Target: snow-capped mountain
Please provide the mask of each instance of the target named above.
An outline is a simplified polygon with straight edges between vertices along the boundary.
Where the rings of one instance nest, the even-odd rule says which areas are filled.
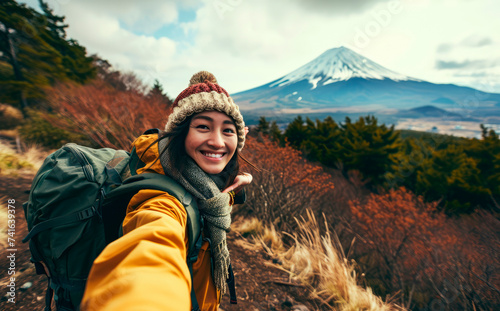
[[[312,85],[311,89],[315,89],[318,85],[321,86],[340,81],[345,81],[352,78],[375,79],[379,80],[388,79],[396,81],[416,80],[390,70],[360,55],[345,47],[341,47],[328,50],[315,59],[274,82],[269,86],[273,87],[276,86],[280,87],[306,80]]]
[[[295,116],[299,114],[321,116],[336,114],[351,115],[383,114],[396,116],[401,112],[408,114],[408,110],[424,106],[432,106],[454,115],[462,115],[466,118],[483,117],[496,117],[500,121],[500,94],[487,93],[467,87],[463,87],[451,84],[436,84],[412,78],[388,69],[344,47],[340,47],[328,50],[315,59],[284,76],[258,87],[231,95],[238,104],[243,114],[249,119],[260,116]],[[410,115],[418,115],[418,110],[413,110]]]

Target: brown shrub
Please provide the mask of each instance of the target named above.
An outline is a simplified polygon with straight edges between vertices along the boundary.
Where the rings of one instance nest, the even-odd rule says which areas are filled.
[[[421,197],[415,195],[404,188],[400,188],[381,195],[372,194],[365,200],[356,200],[351,202],[352,217],[346,220],[353,233],[358,239],[353,255],[366,273],[368,282],[379,295],[401,291],[401,302],[409,306],[413,304],[419,308],[438,306],[452,310],[464,309],[489,310],[499,305],[498,277],[494,272],[500,267],[498,263],[499,238],[498,234],[499,222],[490,215],[479,214],[473,217],[449,218],[435,209],[437,203],[425,203]],[[487,218],[488,227],[483,225]]]
[[[295,226],[294,218],[298,217],[304,213],[308,207],[317,212],[321,210],[320,205],[324,203],[323,197],[335,188],[330,175],[324,172],[322,167],[311,164],[301,157],[301,153],[288,146],[282,147],[268,140],[258,140],[250,137],[247,140],[243,155],[251,162],[261,169],[260,173],[255,171],[253,183],[247,187],[248,199],[242,208],[235,210],[235,214],[256,215],[267,224],[272,224],[279,230],[290,229]]]
[[[124,149],[128,150],[132,141],[143,132],[150,128],[158,128],[163,129],[169,113],[169,108],[162,101],[149,99],[136,91],[120,91],[109,87],[98,81],[86,85],[60,84],[48,91],[48,102],[64,117],[59,120],[57,125],[63,128],[73,130],[85,135],[99,146]]]

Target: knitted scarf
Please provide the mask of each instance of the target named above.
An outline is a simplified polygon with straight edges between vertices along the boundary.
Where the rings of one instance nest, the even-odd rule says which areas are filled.
[[[230,215],[232,208],[229,204],[230,200],[230,194],[221,192],[226,183],[225,179],[218,175],[210,175],[204,172],[190,157],[186,157],[184,169],[180,172],[172,167],[172,162],[168,152],[163,152],[160,157],[160,162],[166,174],[178,182],[189,192],[198,199],[198,206],[201,217],[203,217],[204,223],[207,228],[208,237],[211,241],[211,252],[214,265],[213,277],[216,287],[224,294],[226,291],[226,281],[229,277],[229,269],[230,259],[226,239],[226,233],[230,230],[231,219]],[[159,141],[159,150],[162,152],[168,143],[166,138]]]

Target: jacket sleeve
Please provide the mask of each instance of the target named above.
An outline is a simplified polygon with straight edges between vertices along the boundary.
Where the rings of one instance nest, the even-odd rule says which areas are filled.
[[[152,190],[142,190],[131,199],[123,225],[124,235],[107,246],[94,262],[93,266],[90,272],[80,310],[189,310],[191,305],[190,293],[191,287],[191,278],[186,262],[187,243],[186,231],[187,215],[183,206],[173,197],[164,192]]]

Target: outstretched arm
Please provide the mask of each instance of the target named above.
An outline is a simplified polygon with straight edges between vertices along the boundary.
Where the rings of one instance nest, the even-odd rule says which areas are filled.
[[[123,223],[124,235],[120,238],[107,246],[95,261],[88,279],[81,310],[89,311],[94,310],[189,310],[191,303],[190,295],[191,285],[191,278],[186,262],[186,231],[187,215],[182,205],[175,199],[166,193],[152,190],[144,190],[135,195],[130,204],[128,213]],[[139,206],[134,207],[134,199]]]

